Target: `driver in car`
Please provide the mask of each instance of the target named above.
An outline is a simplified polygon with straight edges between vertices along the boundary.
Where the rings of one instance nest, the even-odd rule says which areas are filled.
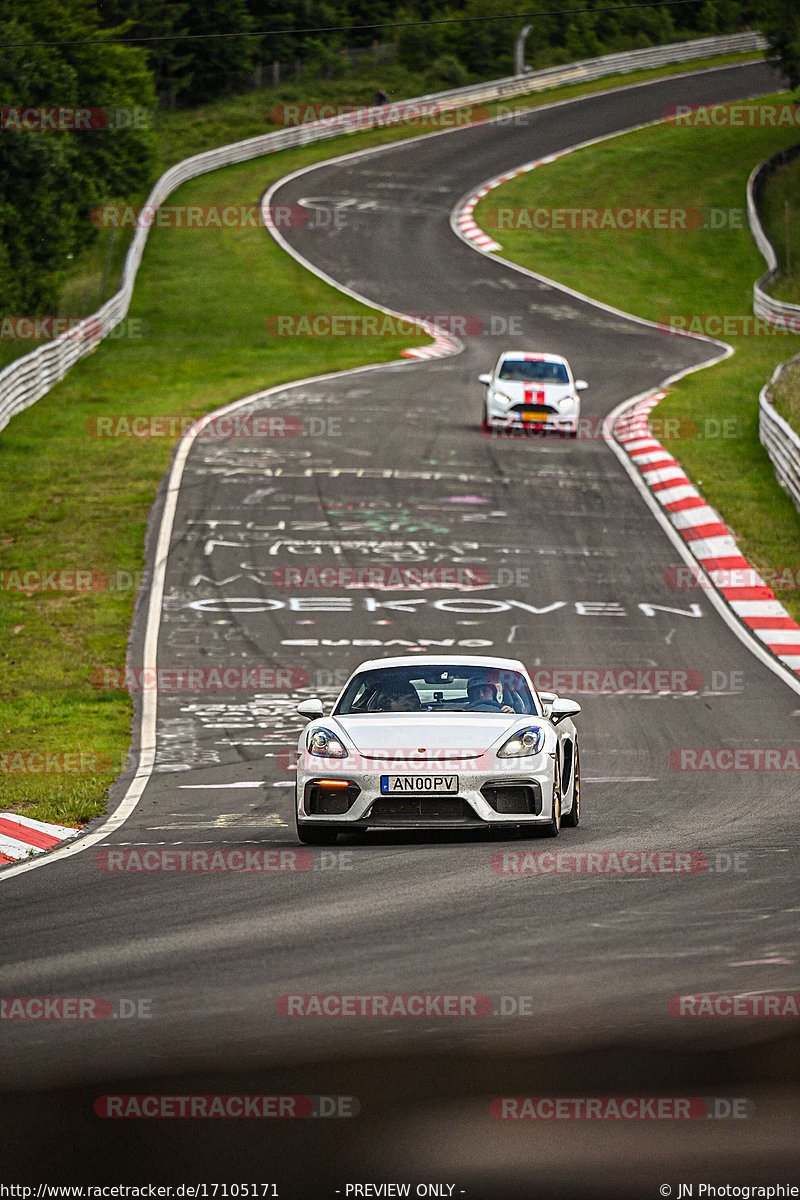
[[[516,711],[509,705],[501,705],[497,697],[497,691],[494,685],[485,680],[472,680],[468,685],[467,691],[470,709],[477,712],[501,712],[512,713]]]

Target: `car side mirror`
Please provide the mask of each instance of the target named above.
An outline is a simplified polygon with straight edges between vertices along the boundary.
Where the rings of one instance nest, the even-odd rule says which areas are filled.
[[[484,373],[484,374],[479,375],[478,380],[483,384],[488,386],[491,382],[491,374]]]
[[[587,389],[589,385],[587,381],[583,380],[575,380],[575,389],[578,391],[582,391]]]
[[[581,705],[575,701],[565,698],[557,697],[552,706],[550,717],[551,723],[556,724],[567,717],[571,717],[575,716],[581,712]]]
[[[557,693],[550,691],[540,691],[538,694],[543,706],[545,716],[549,716],[553,704],[558,698]]]
[[[303,701],[296,706],[296,710],[298,714],[310,720],[321,718],[324,713],[322,701],[318,697],[313,697]]]

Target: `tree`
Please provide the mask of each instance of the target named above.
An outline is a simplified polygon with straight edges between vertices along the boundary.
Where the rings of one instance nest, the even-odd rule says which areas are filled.
[[[263,62],[288,62],[297,59],[314,58],[320,42],[329,52],[338,50],[342,40],[341,35],[291,33],[292,30],[322,28],[349,23],[348,15],[333,4],[329,4],[322,0],[295,0],[290,6],[283,0],[247,0],[247,7],[251,17],[253,28],[259,31],[287,31],[283,36],[278,32],[269,32],[259,40],[258,52]]]
[[[768,41],[770,48],[778,57],[793,89],[800,87],[800,11],[795,0],[761,0],[758,13],[755,18],[759,28]]]
[[[97,235],[91,219],[91,209],[110,196],[127,194],[148,184],[153,168],[153,136],[145,126],[154,109],[155,94],[142,50],[99,44],[33,45],[37,42],[80,42],[101,36],[94,8],[88,0],[73,0],[67,8],[56,0],[6,0],[9,17],[3,30],[9,44],[0,60],[0,107],[8,110],[0,136],[0,240],[4,270],[0,291],[0,307],[7,311],[9,305],[32,312],[53,311],[60,277],[68,259]],[[48,110],[93,110],[90,128],[21,129],[15,111],[38,108]]]
[[[186,85],[182,92],[182,101],[187,104],[198,104],[241,89],[250,83],[252,74],[256,39],[237,36],[203,37],[197,40],[187,40],[183,45],[189,60],[186,69]],[[187,34],[194,35],[229,34],[246,34],[255,28],[245,0],[195,0],[186,13],[184,22]]]
[[[493,20],[472,20],[453,28],[456,32],[447,37],[448,49],[457,53],[469,72],[477,78],[488,78],[511,75],[513,71],[515,39],[526,22],[522,20],[497,19]],[[484,18],[496,14],[500,16],[509,12],[508,0],[468,0],[463,9],[463,15],[472,18]]]
[[[153,38],[166,40],[143,41],[140,45],[146,56],[148,65],[154,76],[156,88],[163,104],[173,108],[181,92],[189,83],[188,69],[191,59],[186,43],[180,40],[180,35],[186,33],[184,16],[190,4],[172,2],[166,6],[161,0],[97,0],[98,13],[103,26],[118,30],[125,38]]]

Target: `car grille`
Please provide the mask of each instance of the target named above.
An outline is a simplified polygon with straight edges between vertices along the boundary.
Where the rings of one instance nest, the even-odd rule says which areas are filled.
[[[349,811],[360,793],[360,789],[355,783],[350,783],[347,789],[341,788],[327,788],[323,785],[314,782],[307,784],[305,794],[305,812],[310,815],[342,815]]]
[[[558,415],[559,409],[549,405],[534,405],[519,403],[512,406],[510,411],[518,414],[535,415]]]
[[[369,820],[401,820],[418,821],[422,820],[479,821],[476,813],[464,800],[458,797],[405,795],[379,799],[373,804],[369,814]]]
[[[542,810],[541,788],[537,782],[523,783],[485,785],[481,790],[483,797],[493,810],[502,815],[540,815]]]

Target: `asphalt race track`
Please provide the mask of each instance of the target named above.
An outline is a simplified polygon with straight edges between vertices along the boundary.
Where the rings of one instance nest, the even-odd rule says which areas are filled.
[[[486,439],[478,429],[482,390],[476,379],[505,348],[546,348],[564,354],[589,385],[583,414],[594,419],[715,353],[709,343],[673,338],[577,299],[480,255],[452,235],[449,213],[468,189],[527,160],[661,116],[668,107],[764,94],[780,84],[771,68],[754,63],[640,86],[323,165],[279,186],[271,201],[329,214],[283,234],[294,251],[347,287],[398,312],[468,315],[463,353],[436,361],[400,363],[276,389],[236,411],[285,417],[298,437],[196,439],[189,449],[170,537],[158,647],[159,669],[274,666],[293,687],[179,691],[164,683],[158,696],[156,763],[136,810],[115,833],[76,855],[3,879],[2,996],[102,996],[149,1015],[110,1020],[5,1022],[2,1058],[3,1178],[19,1183],[274,1181],[281,1197],[344,1195],[348,1183],[451,1183],[463,1197],[656,1196],[665,1183],[797,1184],[798,1019],[695,1019],[671,1015],[669,997],[699,993],[800,992],[796,961],[798,786],[790,772],[689,772],[670,765],[682,747],[796,747],[800,697],[748,652],[702,594],[668,587],[677,555],[604,440]],[[495,854],[553,849],[554,844],[479,834],[380,835],[302,851],[302,871],[107,870],[109,850],[296,851],[289,756],[302,724],[293,705],[314,692],[328,701],[362,658],[445,647],[519,657],[540,671],[639,668],[673,673],[665,690],[601,695],[579,690],[584,815],[578,830],[562,830],[558,850],[705,852],[710,868],[690,874],[501,874],[491,866]],[[92,1107],[101,1094],[356,1096],[361,1114],[308,1121],[101,1120]],[[708,1097],[746,1100],[747,1116],[735,1120],[497,1121],[488,1106],[498,1097]],[[292,1017],[280,1014],[279,996],[294,994],[488,994],[497,1013],[481,1017]],[[286,588],[283,567],[374,565],[483,568],[493,583],[484,589]],[[149,596],[140,597],[130,665],[141,666]],[[152,568],[167,488],[154,509],[148,544]]]

